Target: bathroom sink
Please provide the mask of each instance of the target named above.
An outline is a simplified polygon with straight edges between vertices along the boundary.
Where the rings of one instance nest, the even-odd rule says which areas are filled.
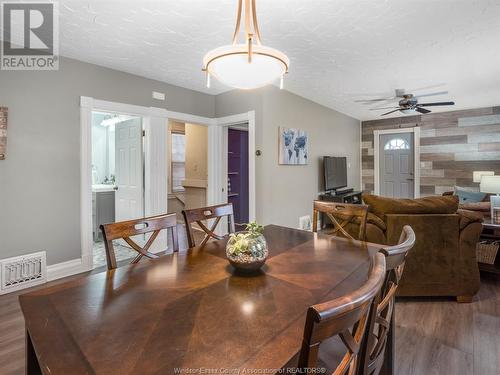
[[[95,192],[101,192],[114,191],[116,187],[114,186],[116,185],[106,184],[96,184],[92,185],[92,191]]]

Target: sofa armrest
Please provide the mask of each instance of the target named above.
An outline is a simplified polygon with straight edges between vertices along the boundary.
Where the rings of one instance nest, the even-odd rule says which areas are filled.
[[[483,214],[479,212],[461,209],[460,208],[457,212],[460,218],[459,225],[459,230],[462,231],[469,225],[475,223],[479,223],[480,225],[483,221]]]

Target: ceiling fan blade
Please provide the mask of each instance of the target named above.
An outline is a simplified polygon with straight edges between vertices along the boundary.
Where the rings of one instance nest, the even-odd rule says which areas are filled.
[[[451,101],[449,102],[439,102],[427,103],[417,104],[418,107],[438,106],[450,105],[454,105],[455,103]]]
[[[398,109],[401,107],[397,107],[391,106],[393,107],[383,107],[371,108],[368,110],[372,111],[377,110],[394,109]]]
[[[364,99],[354,100],[354,102],[363,103],[377,102],[384,101],[394,100],[396,98],[378,98],[376,99]]]
[[[435,84],[422,87],[414,88],[413,88],[407,91],[412,92],[426,90],[435,89],[441,87],[446,86],[446,83],[437,83],[439,84]]]
[[[416,107],[415,110],[416,111],[420,113],[425,114],[430,113],[431,111],[424,108]]]
[[[399,108],[394,110],[393,110],[383,114],[380,115],[383,116],[393,113],[394,112],[396,112],[400,110]]]
[[[448,94],[448,91],[442,91],[440,92],[428,93],[426,94],[416,95],[413,97],[418,98],[431,96],[444,95]]]

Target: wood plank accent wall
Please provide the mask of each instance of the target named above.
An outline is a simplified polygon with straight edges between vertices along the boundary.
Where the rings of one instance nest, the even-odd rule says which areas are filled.
[[[6,156],[7,138],[7,122],[8,112],[6,107],[0,107],[0,160],[4,160]]]
[[[420,152],[421,183],[420,187],[421,196],[432,195],[439,195],[446,191],[453,190],[454,185],[478,188],[479,184],[473,183],[472,176],[474,170],[490,170],[500,175],[500,106],[494,107],[466,110],[435,113],[424,115],[380,119],[362,122],[362,191],[374,193],[374,130],[379,130],[405,128],[417,126],[421,127]]]

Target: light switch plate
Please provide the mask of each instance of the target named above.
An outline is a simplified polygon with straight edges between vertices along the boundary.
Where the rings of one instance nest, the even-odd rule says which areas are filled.
[[[152,98],[155,99],[164,101],[165,99],[165,94],[160,92],[153,91],[152,94]]]

